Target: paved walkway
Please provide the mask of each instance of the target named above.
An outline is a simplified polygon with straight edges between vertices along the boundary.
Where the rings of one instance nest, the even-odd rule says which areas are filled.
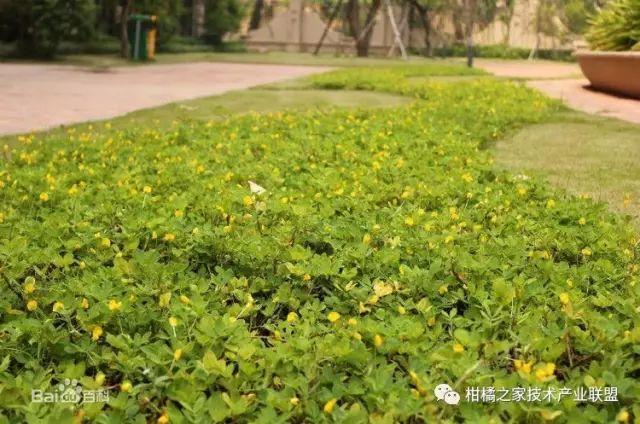
[[[572,108],[586,112],[620,119],[640,124],[640,100],[625,98],[596,91],[590,89],[588,80],[584,79],[577,64],[545,61],[506,61],[478,59],[477,66],[490,72],[497,76],[528,79],[527,84],[543,92],[552,97],[560,99]]]
[[[114,117],[136,110],[188,99],[219,94],[226,91],[241,89],[303,76],[329,69],[322,67],[213,63],[192,63],[186,64],[159,65],[115,68],[105,72],[95,72],[82,68],[60,65],[0,64],[0,134],[22,133],[50,128],[60,125]]]

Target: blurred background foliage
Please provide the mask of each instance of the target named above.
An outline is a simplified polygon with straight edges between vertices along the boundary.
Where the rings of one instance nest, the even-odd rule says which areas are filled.
[[[128,14],[148,14],[158,16],[158,51],[171,53],[206,51],[224,48],[229,35],[242,30],[258,28],[273,16],[275,7],[286,7],[288,1],[260,0],[0,0],[0,56],[12,56],[50,58],[58,54],[83,53],[118,53],[122,33],[121,22],[123,10]],[[557,49],[546,51],[537,45],[532,49],[510,47],[507,43],[516,5],[522,2],[533,5],[531,23],[537,37],[551,37],[566,45],[567,40],[580,39],[586,31],[588,40],[595,49],[625,50],[638,47],[640,24],[640,0],[393,0],[394,4],[411,9],[410,19],[412,27],[422,28],[425,38],[424,49],[413,52],[430,56],[478,56],[508,58],[538,57],[551,59],[570,60],[570,50]],[[334,10],[338,12],[336,20],[342,22],[340,30],[355,37],[359,55],[368,55],[368,49],[366,33],[375,14],[385,9],[382,0],[308,0],[305,4],[315,8],[327,21]],[[504,44],[475,46],[469,34],[497,21],[504,23],[506,28]],[[432,41],[435,18],[440,12],[453,16],[454,33],[450,44],[435,46]],[[241,38],[235,36],[233,47],[237,50]]]

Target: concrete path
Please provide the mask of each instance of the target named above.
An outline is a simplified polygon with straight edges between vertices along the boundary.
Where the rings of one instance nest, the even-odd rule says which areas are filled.
[[[539,90],[552,97],[560,99],[566,103],[569,107],[589,113],[616,118],[640,124],[640,100],[625,98],[596,91],[590,89],[588,80],[584,79],[577,64],[545,61],[514,61],[478,59],[477,66],[497,76],[527,79],[527,84]]]
[[[615,118],[631,122],[640,124],[640,100],[621,97],[593,90],[589,88],[589,81],[585,79],[566,79],[562,80],[531,80],[527,82],[529,86],[536,88],[552,97],[560,99],[571,108],[589,113]]]
[[[97,72],[72,66],[21,64],[0,64],[0,134],[22,133],[46,129],[60,125],[114,117],[136,110],[193,98],[213,95],[233,90],[290,79],[328,70],[323,67],[215,63],[190,63],[186,64],[158,65],[115,68],[105,72]]]

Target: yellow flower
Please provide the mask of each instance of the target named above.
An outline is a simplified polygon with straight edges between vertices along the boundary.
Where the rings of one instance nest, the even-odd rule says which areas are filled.
[[[49,200],[49,197],[47,193],[43,192],[39,194],[39,197],[40,201],[45,202]]]
[[[171,327],[176,327],[178,325],[178,321],[177,318],[173,317],[170,317],[168,320],[169,323]]]
[[[52,310],[54,311],[52,312],[59,312],[63,310],[64,310],[64,306],[63,302],[57,301],[53,304]]]
[[[520,196],[524,196],[527,192],[526,188],[522,187],[518,187],[517,192]]]
[[[466,173],[461,176],[462,180],[468,183],[472,182],[473,181],[473,177],[470,174]]]
[[[100,372],[96,375],[95,380],[95,382],[100,386],[102,386],[104,384],[105,380],[106,377],[104,373]]]
[[[565,305],[569,304],[570,300],[568,293],[564,292],[559,295],[560,302],[564,305]]]
[[[248,195],[243,197],[243,204],[247,207],[248,207],[254,204],[254,200],[250,195],[249,197]]]
[[[131,391],[132,387],[132,383],[128,380],[124,380],[121,384],[120,390],[126,393]]]
[[[354,318],[349,318],[347,322],[348,322],[349,325],[353,326],[357,325],[357,320]]]
[[[455,343],[453,346],[453,351],[456,353],[461,353],[464,351],[464,347],[463,345],[459,343]]]
[[[31,276],[26,278],[24,283],[23,285],[23,289],[25,293],[30,294],[34,292],[36,288],[36,281],[34,277]]]
[[[341,316],[338,312],[332,311],[327,315],[327,319],[332,323],[334,323],[338,321],[341,317]]]
[[[578,221],[579,225],[581,225],[581,226],[586,224],[586,219],[584,217],[580,217]]]
[[[184,216],[184,212],[181,210],[175,210],[174,215],[175,217],[179,218]]]
[[[102,238],[100,242],[100,245],[105,248],[110,247],[111,243],[109,239],[107,238]]]
[[[405,218],[405,221],[404,221],[407,226],[412,226],[414,225],[414,221],[412,217],[408,216],[410,217]]]
[[[122,303],[121,301],[118,301],[114,299],[110,299],[108,303],[108,307],[110,311],[116,311],[121,309]]]
[[[549,199],[546,204],[547,209],[551,209],[555,207],[555,201],[553,199]]]
[[[304,274],[303,279],[304,281],[308,281],[311,280],[311,276],[308,274]]]
[[[298,316],[297,313],[292,311],[293,312],[289,312],[287,316],[286,321],[290,323],[296,322],[298,320]]]
[[[331,414],[337,402],[337,400],[338,399],[334,398],[326,402],[323,408],[323,411],[327,414]]]
[[[179,348],[175,350],[173,354],[173,357],[175,361],[179,360],[181,357],[183,352],[182,349]]]
[[[103,330],[101,326],[94,326],[92,330],[92,340],[97,341],[102,336],[103,332]]]
[[[581,252],[583,256],[591,256],[592,254],[592,250],[590,248],[586,247],[582,249]]]
[[[556,367],[554,363],[546,363],[545,366],[545,370],[548,376],[554,374],[555,370]]]
[[[38,302],[35,300],[29,300],[26,306],[28,311],[32,311],[36,310],[38,306]]]
[[[296,406],[298,405],[300,400],[296,397],[292,397],[291,399],[290,397],[289,403],[294,406]]]
[[[175,240],[175,235],[172,233],[166,233],[163,238],[163,240],[170,242]]]
[[[363,244],[368,245],[369,245],[371,241],[371,237],[368,233],[364,235],[362,240]]]
[[[535,376],[538,381],[545,381],[550,379],[553,375],[555,371],[555,364],[553,363],[547,363],[542,365],[536,370],[535,375]]]
[[[85,309],[85,310],[89,308],[89,303],[87,298],[83,298],[81,304],[82,308]]]
[[[149,186],[144,186],[143,189],[143,193],[148,194],[150,194],[152,192],[152,188]]]
[[[448,292],[448,287],[445,283],[444,285],[441,285],[438,289],[439,294],[442,295]]]
[[[616,416],[616,420],[621,423],[628,423],[630,418],[630,415],[626,409],[623,409],[619,411],[619,412]]]
[[[382,336],[381,336],[378,334],[377,333],[374,337],[373,342],[374,340],[374,345],[377,349],[378,348],[382,346],[384,341]]]
[[[398,307],[398,312],[401,316],[402,315],[406,314],[406,309],[401,305],[399,306]]]
[[[181,303],[186,304],[190,304],[191,301],[190,300],[187,296],[183,295],[180,295],[179,299]]]
[[[170,422],[170,420],[167,409],[166,411],[165,409],[162,414],[157,420],[157,424],[169,424]]]
[[[522,360],[518,359],[514,361],[514,365],[516,370],[523,373],[528,374],[531,372],[533,361],[526,362]]]
[[[170,292],[165,292],[159,296],[159,299],[158,303],[160,307],[166,307],[168,306],[172,296],[172,293]]]

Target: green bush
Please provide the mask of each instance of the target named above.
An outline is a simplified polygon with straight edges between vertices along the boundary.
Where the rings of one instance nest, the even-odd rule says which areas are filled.
[[[158,48],[162,48],[170,42],[174,37],[180,33],[180,18],[184,8],[182,0],[135,0],[133,3],[133,13],[152,15],[157,16],[158,38],[157,40]]]
[[[20,422],[89,420],[115,422],[187,422],[379,422],[543,422],[613,422],[621,409],[640,415],[640,384],[637,378],[640,340],[638,254],[634,232],[601,204],[552,191],[543,181],[495,169],[489,152],[479,147],[522,124],[544,120],[558,105],[524,86],[483,77],[451,83],[417,81],[419,69],[342,70],[313,78],[317,87],[364,88],[362,74],[376,82],[369,88],[414,96],[413,105],[381,110],[332,110],[240,116],[216,123],[180,122],[165,131],[149,125],[133,130],[113,130],[104,122],[48,136],[23,136],[16,151],[5,150],[0,166],[0,386],[0,422]],[[454,408],[434,400],[433,387],[458,381],[462,397],[469,386],[540,387],[618,386],[619,403],[576,403],[570,397],[559,403],[464,403]],[[111,388],[109,404],[41,404],[30,402],[31,389],[49,390],[64,378],[78,379],[85,389]],[[436,68],[421,68],[426,75],[440,74]]]
[[[530,54],[530,49],[500,45],[475,45],[473,48],[474,52],[474,56],[488,58],[511,59],[527,59]],[[539,49],[536,53],[536,57],[542,59],[564,61],[573,61],[572,50],[568,49]],[[466,46],[462,44],[454,44],[450,46],[440,47],[434,49],[434,55],[441,57],[466,57]]]
[[[640,50],[640,0],[614,0],[605,6],[603,10],[592,19],[590,26],[585,36],[592,49],[597,50],[613,51]]]
[[[58,48],[63,41],[84,41],[92,35],[95,6],[93,0],[22,0],[16,1],[6,0],[0,2],[0,40],[16,42],[16,53],[25,56],[51,57],[57,53]]]
[[[241,2],[237,0],[206,0],[205,28],[206,32],[205,37],[210,43],[217,44],[221,44],[225,34],[232,32],[238,29],[240,24],[246,13],[246,6]]]

